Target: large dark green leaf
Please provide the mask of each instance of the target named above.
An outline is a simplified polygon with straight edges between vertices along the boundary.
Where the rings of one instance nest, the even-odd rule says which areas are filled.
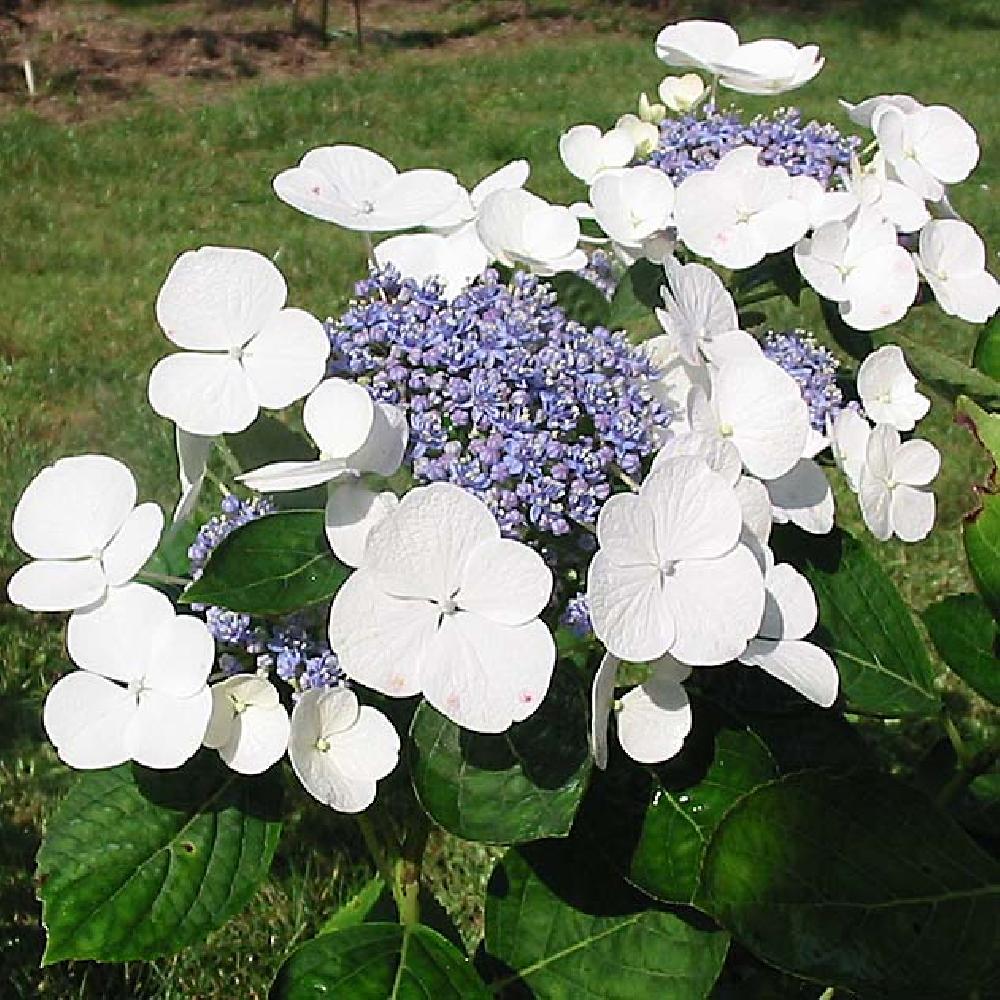
[[[307,942],[294,952],[281,968],[269,994],[275,1000],[310,1000],[314,998],[349,998],[353,1000],[410,1000],[414,998],[432,998],[436,1000],[484,1000],[490,995],[469,962],[459,950],[434,931],[425,926],[382,923],[363,923],[327,933]]]
[[[694,725],[680,754],[656,768],[638,767],[618,752],[611,755],[608,771],[596,777],[580,815],[580,822],[595,844],[623,870],[629,880],[644,891],[667,902],[690,903],[694,897],[703,849],[725,812],[742,795],[777,776],[776,766],[762,739],[703,700],[693,702]]]
[[[464,839],[492,843],[514,843],[567,834],[585,788],[590,767],[586,700],[572,666],[559,665],[543,703],[532,716],[499,735],[475,733],[461,729],[426,703],[421,704],[414,716],[410,732],[410,766],[415,792],[429,815],[444,828]]]
[[[289,511],[266,516],[234,530],[213,552],[201,578],[185,591],[182,601],[222,606],[234,611],[256,614],[285,614],[332,597],[347,578],[349,571],[332,556],[325,534],[323,513],[318,511]]]
[[[758,956],[780,968],[823,983],[855,990],[863,997],[886,995],[931,998],[966,996],[995,976],[1000,925],[1000,867],[922,794],[890,778],[867,772],[836,776],[826,772],[802,772],[756,789],[737,803],[716,830],[705,854],[698,902]]]
[[[203,754],[177,771],[157,772],[130,765],[82,774],[50,823],[37,859],[37,877],[48,941],[43,961],[47,964],[69,958],[89,958],[105,961],[146,959],[177,952],[225,922],[247,903],[268,871],[280,832],[280,780],[276,772],[250,778],[229,772],[213,755]]]
[[[171,525],[165,530],[157,547],[143,568],[143,572],[167,576],[182,577],[188,576],[190,571],[190,562],[187,551],[197,535],[198,527],[191,520]]]
[[[973,360],[975,367],[988,376],[1000,382],[1000,314],[996,314],[986,325],[980,334],[974,351]]]
[[[497,865],[488,884],[485,937],[482,964],[487,968],[493,991],[503,997],[533,996],[545,1000],[704,1000],[724,963],[729,935],[709,927],[692,911],[673,912],[659,907],[630,888],[594,856],[572,849],[573,841],[547,841],[510,851]]]
[[[995,618],[1000,622],[1000,494],[981,493],[982,506],[966,517],[963,527],[963,539],[971,573],[978,589]]]
[[[850,708],[890,716],[935,713],[940,705],[933,684],[933,668],[911,614],[893,584],[863,544],[848,533],[837,528],[829,536],[802,536],[788,531],[775,532],[774,545],[779,558],[793,563],[808,577],[816,593],[820,609],[819,628],[813,640],[832,653],[840,673],[842,689]]]
[[[925,609],[923,617],[932,641],[946,664],[977,692],[995,704],[1000,704],[1000,660],[997,656],[997,628],[989,609],[977,595],[965,594],[949,597]]]
[[[610,316],[610,304],[596,286],[581,276],[568,272],[563,272],[545,280],[557,294],[557,302],[568,317],[588,327],[607,326]]]
[[[633,342],[638,343],[662,332],[654,311],[658,307],[662,307],[663,302],[660,290],[665,282],[664,269],[644,259],[637,262],[625,273],[618,285],[610,305],[610,320],[608,324],[612,329],[625,329]]]

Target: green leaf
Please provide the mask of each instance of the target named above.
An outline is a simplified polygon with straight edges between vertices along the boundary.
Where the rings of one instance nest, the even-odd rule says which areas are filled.
[[[967,559],[974,582],[995,618],[1000,622],[1000,494],[981,493],[982,506],[966,517],[963,526],[963,537]]]
[[[956,421],[965,424],[973,434],[979,444],[989,452],[995,468],[1000,466],[1000,415],[988,413],[966,396],[960,396],[956,404]]]
[[[700,698],[692,703],[694,725],[680,753],[657,768],[638,768],[620,753],[612,753],[608,771],[596,777],[580,815],[580,826],[593,835],[595,845],[604,849],[622,868],[629,881],[651,895],[666,902],[690,903],[695,894],[701,857],[709,838],[727,810],[744,794],[778,776],[775,764],[761,738]]]
[[[918,378],[951,399],[965,394],[991,410],[1000,407],[1000,381],[935,349],[912,340],[893,327],[891,332],[876,332],[873,336],[873,342],[878,346],[888,343],[898,344],[904,351],[908,362]]]
[[[1000,705],[1000,660],[997,656],[997,627],[989,610],[978,595],[964,594],[946,598],[924,610],[923,618],[933,643],[946,664],[971,687],[994,704]]]
[[[289,511],[265,516],[233,531],[213,552],[201,578],[187,589],[181,598],[183,602],[222,606],[231,610],[251,614],[278,615],[290,613],[332,597],[347,578],[350,571],[332,556],[325,533],[323,512],[317,511]]]
[[[816,593],[820,609],[819,626],[813,640],[828,650],[837,662],[842,689],[850,708],[890,716],[935,713],[939,707],[932,665],[912,617],[897,590],[864,545],[847,532],[837,528],[830,535],[803,537],[790,531],[776,531],[773,540],[777,559],[792,562],[807,576]]]
[[[352,1000],[408,1000],[419,997],[441,1000],[486,1000],[489,994],[468,960],[456,947],[426,926],[383,923],[364,923],[319,936],[299,947],[282,966],[270,992],[271,1000],[309,1000],[313,998],[343,997]]]
[[[869,772],[835,776],[825,772],[802,772],[757,789],[737,803],[719,826],[706,851],[698,902],[758,957],[786,971],[826,984],[857,991],[859,995],[940,998],[967,995],[995,974],[1000,923],[1000,867],[953,822],[920,793],[892,779]]]
[[[742,309],[747,300],[755,302],[779,295],[786,296],[794,305],[799,305],[802,291],[805,285],[800,272],[794,261],[793,253],[789,250],[776,254],[768,255],[758,264],[739,272],[733,279],[733,293],[738,308]]]
[[[280,775],[275,771],[251,778],[235,775],[212,754],[204,753],[176,771],[160,772],[129,765],[82,774],[50,823],[38,856],[36,874],[48,938],[43,965],[71,958],[121,962],[172,954],[203,938],[244,907],[267,874],[280,835]]]
[[[579,275],[568,272],[563,272],[545,280],[557,294],[557,303],[570,318],[588,327],[607,326],[610,315],[610,304],[596,286]]]
[[[588,705],[572,668],[561,663],[555,672],[550,689],[538,710],[532,716],[501,734],[481,734],[461,729],[425,702],[416,709],[410,731],[410,768],[415,792],[425,810],[441,826],[463,839],[489,843],[518,843],[568,833],[586,785],[591,766],[588,745]]]
[[[372,915],[386,899],[387,886],[381,876],[375,876],[328,918],[319,928],[318,934],[327,934],[363,923],[370,920]],[[386,916],[396,917],[392,906],[392,912]],[[390,892],[387,899],[391,902],[392,897]]]
[[[663,332],[655,315],[654,309],[662,307],[663,302],[660,290],[666,280],[662,268],[644,259],[635,263],[623,276],[617,287],[610,305],[609,327],[614,330],[625,329],[635,344]]]
[[[973,365],[986,375],[1000,382],[1000,314],[996,314],[985,326],[980,334],[975,347],[973,357]]]
[[[198,526],[190,521],[182,522],[169,525],[163,534],[157,548],[143,568],[143,572],[169,576],[186,577],[190,572],[190,562],[187,551],[198,533]]]
[[[720,972],[728,946],[728,934],[705,928],[703,919],[691,911],[675,912],[662,908],[628,887],[604,865],[595,863],[593,855],[573,849],[573,841],[545,841],[508,852],[495,868],[487,886],[486,925],[482,963],[488,970],[493,992],[503,997],[580,998],[615,1000],[704,1000]]]

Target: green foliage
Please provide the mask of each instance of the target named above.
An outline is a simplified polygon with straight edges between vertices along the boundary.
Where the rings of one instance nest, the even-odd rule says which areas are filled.
[[[994,704],[1000,704],[1000,661],[997,656],[997,628],[989,609],[977,595],[963,594],[947,598],[924,610],[923,618],[934,645],[946,664],[975,690]]]
[[[728,935],[708,926],[692,911],[672,911],[660,907],[633,890],[596,857],[572,841],[544,841],[511,851],[496,866],[488,886],[484,948],[480,957],[495,994],[547,998],[593,997],[605,1000],[703,1000],[722,969],[729,941]]]
[[[324,528],[324,514],[319,511],[287,511],[269,515],[241,526],[227,536],[213,552],[201,577],[186,590],[182,597],[183,602],[218,605],[234,611],[264,615],[286,614],[333,597],[350,573],[331,553]]]
[[[276,772],[247,779],[227,770],[213,754],[204,753],[177,771],[160,772],[129,765],[82,774],[54,817],[38,855],[37,877],[48,941],[44,957],[46,965],[69,958],[88,958],[119,962],[170,954],[203,938],[245,906],[267,874],[280,835],[280,780]]]
[[[978,589],[994,616],[1000,621],[1000,494],[983,493],[981,506],[967,517],[963,526],[963,539],[971,573]]]
[[[408,1000],[412,997],[432,997],[436,1000],[485,1000],[489,995],[467,959],[438,933],[425,926],[393,923],[362,923],[322,935],[298,948],[282,967],[270,993],[272,1000],[307,1000],[320,997],[349,996],[354,1000]]]
[[[973,364],[979,371],[996,380],[1000,381],[1000,316],[995,315],[985,326],[980,334],[975,347],[973,357]]]
[[[698,902],[764,961],[817,982],[857,991],[861,996],[960,997],[994,979],[998,972],[995,943],[1000,932],[1000,867],[923,795],[892,779],[865,772],[836,776],[822,772],[803,772],[759,788],[737,803],[721,823],[705,853]]]
[[[188,576],[190,565],[188,550],[197,533],[197,526],[189,521],[169,525],[164,532],[157,548],[143,568],[144,572],[177,577]]]
[[[600,291],[591,282],[571,272],[563,272],[545,280],[557,294],[559,305],[569,317],[588,327],[607,326],[610,316],[609,304]]]
[[[642,258],[630,267],[618,284],[610,305],[609,328],[614,329],[626,329],[632,341],[637,343],[663,332],[652,310],[664,306],[660,290],[665,282],[663,269]]]
[[[428,814],[443,827],[463,839],[491,843],[514,843],[567,835],[585,788],[591,765],[588,743],[588,705],[572,667],[562,664],[556,671],[549,691],[539,709],[526,720],[497,735],[464,731],[424,702],[415,713],[410,731],[410,766],[415,792]]]
[[[843,529],[837,529],[823,538],[784,531],[774,537],[777,558],[791,562],[805,574],[815,590],[820,610],[820,623],[815,640],[830,652],[837,663],[844,695],[850,708],[888,716],[935,713],[939,707],[930,660],[912,617],[891,580],[863,544]]]

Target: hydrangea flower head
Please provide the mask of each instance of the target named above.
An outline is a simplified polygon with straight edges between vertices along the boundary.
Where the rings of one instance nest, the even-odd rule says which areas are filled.
[[[486,503],[507,537],[567,535],[575,522],[594,526],[601,505],[610,495],[615,466],[632,476],[640,472],[642,460],[655,450],[657,432],[669,417],[647,386],[654,373],[648,357],[619,334],[598,326],[591,330],[566,318],[549,288],[535,277],[515,272],[509,288],[491,271],[449,303],[434,281],[419,285],[388,269],[375,271],[357,286],[357,300],[328,330],[334,349],[330,360],[335,372],[370,380],[369,388],[377,400],[398,405],[406,412],[410,430],[407,457],[418,483],[449,482],[467,489]]]

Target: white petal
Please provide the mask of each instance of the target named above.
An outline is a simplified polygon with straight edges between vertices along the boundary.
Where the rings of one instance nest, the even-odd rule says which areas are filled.
[[[682,456],[692,456],[702,458],[711,470],[718,473],[731,485],[735,486],[741,478],[742,462],[738,451],[731,441],[710,433],[694,431],[675,435],[667,439],[654,459],[652,470],[658,469],[667,459]]]
[[[739,37],[735,30],[726,23],[702,20],[687,20],[667,26],[658,34],[655,45],[656,55],[670,66],[701,68],[716,74],[718,65],[734,55],[739,45]]]
[[[12,527],[14,541],[23,552],[37,559],[72,559],[91,556],[101,551],[118,530],[135,504],[137,493],[135,481],[129,469],[122,463],[106,456],[82,455],[62,459],[38,474],[25,489],[14,511]]]
[[[587,602],[595,635],[616,656],[634,662],[645,662],[660,656],[670,648],[675,638],[675,624],[670,610],[663,600],[659,569],[655,566],[622,566],[614,564],[604,551],[600,549],[593,558],[588,571]]]
[[[679,752],[692,726],[692,715],[687,695],[682,685],[668,677],[659,677],[655,673],[644,683],[623,696],[617,718],[618,737],[623,750],[638,763],[658,763],[669,759]]]
[[[400,747],[399,736],[389,719],[375,708],[366,705],[360,707],[355,723],[350,728],[334,733],[331,738],[331,752],[334,756],[339,770],[354,781],[377,781],[391,773],[398,763]]]
[[[212,711],[212,696],[207,686],[203,686],[199,692],[189,697],[179,698],[154,690],[145,690],[139,696],[138,706],[124,732],[124,743],[131,759],[147,767],[161,769],[173,769],[179,767],[194,755],[202,743]]]
[[[916,421],[926,414],[930,405],[929,399],[915,390],[917,381],[907,366],[902,350],[897,345],[885,345],[866,357],[858,371],[857,388],[867,415],[876,423],[888,423],[902,431],[912,430]]]
[[[323,377],[330,350],[330,343],[321,323],[302,309],[288,308],[276,314],[247,345],[242,354],[242,364],[259,405],[271,409],[280,409],[305,396],[316,387]]]
[[[743,651],[748,640],[756,634],[764,609],[764,583],[757,561],[746,546],[740,545],[728,554],[713,560],[689,560],[678,563],[673,575],[664,581],[664,600],[676,621],[676,638],[668,651],[683,663],[694,665],[716,665],[732,660]]]
[[[378,493],[370,489],[355,479],[350,478],[331,486],[325,510],[325,528],[327,537],[334,555],[346,565],[357,568],[361,564],[369,531],[398,507],[398,498],[388,490]]]
[[[406,229],[423,224],[450,209],[465,193],[453,175],[443,170],[420,168],[401,173],[380,193],[376,212],[366,220],[367,224],[351,227],[375,231],[386,231]]]
[[[198,501],[214,439],[209,437],[190,434],[175,426],[175,443],[178,459],[178,465],[181,494],[173,513],[173,522],[177,523],[186,520],[193,512]]]
[[[163,358],[152,368],[148,388],[150,405],[156,413],[172,421],[190,434],[213,436],[224,433],[236,433],[247,428],[256,417],[259,409],[258,400],[241,364],[229,356],[194,353],[178,353]]]
[[[163,513],[157,504],[149,502],[134,508],[103,553],[102,562],[108,582],[111,586],[119,586],[131,580],[145,564],[156,549],[162,533],[164,522]]]
[[[814,593],[807,579],[789,564],[782,563],[774,566],[769,570],[765,578],[766,595],[763,615],[758,634],[760,638],[775,640],[784,639],[795,640],[804,639],[815,627],[818,617],[818,609]]]
[[[318,486],[344,476],[349,471],[343,460],[338,458],[329,460],[281,462],[270,464],[235,477],[236,479],[250,488],[260,493],[293,491]]]
[[[679,457],[664,460],[644,482],[639,497],[652,509],[655,526],[657,565],[666,560],[714,558],[728,552],[735,546],[741,530],[742,518],[740,506],[732,487],[720,473],[713,472],[703,460],[696,457]]]
[[[430,649],[423,680],[424,695],[435,708],[458,725],[476,732],[504,732],[514,721],[521,721],[537,710],[548,688],[556,656],[555,645],[547,626],[537,619],[520,626],[504,626],[474,614],[461,612],[445,617]]]
[[[934,292],[936,300],[944,312],[971,323],[986,323],[1000,307],[1000,285],[992,274],[984,270],[970,275],[955,276],[946,282],[941,282],[928,275],[928,280]]]
[[[598,542],[604,554],[618,566],[643,566],[656,565],[659,561],[656,545],[655,522],[650,504],[641,497],[631,493],[620,493],[612,496],[605,502],[598,514],[597,527]]]
[[[910,254],[900,246],[891,246],[865,256],[862,264],[853,271],[846,281],[848,302],[840,311],[844,321],[855,329],[867,331],[888,326],[902,318],[913,303],[919,287],[918,275]]]
[[[339,378],[330,378],[319,384],[310,394],[303,407],[303,421],[307,431],[319,448],[323,458],[341,458],[345,460],[364,445],[372,431],[376,417],[376,407],[368,390],[356,383]]]
[[[10,579],[7,586],[8,599],[13,603],[33,611],[52,612],[84,608],[101,600],[107,590],[107,581],[99,559],[78,559],[73,561],[51,560],[38,560],[21,567]]]
[[[369,573],[362,569],[354,573],[337,593],[330,610],[329,636],[331,648],[337,653],[341,667],[349,677],[380,692],[395,697],[407,697],[421,691],[421,676],[429,644],[436,631],[441,610],[429,601],[402,599],[386,595],[373,582]]]
[[[478,207],[488,195],[495,191],[516,188],[522,188],[527,181],[530,174],[530,164],[524,159],[512,161],[484,178],[471,190],[470,195],[473,205]]]
[[[881,541],[886,541],[892,536],[893,530],[890,507],[892,496],[883,479],[871,475],[866,465],[862,468],[858,495],[862,515],[866,525],[874,536]]]
[[[191,350],[223,350],[244,345],[285,303],[287,288],[282,275],[271,261],[251,250],[207,246],[195,251],[186,251],[175,261],[159,293],[156,305],[157,320],[167,337],[178,346]]]
[[[545,607],[551,595],[553,584],[552,572],[538,553],[526,544],[504,538],[483,543],[473,550],[466,562],[460,587],[454,601],[463,609],[502,625],[522,625],[537,617]]]
[[[861,470],[865,462],[867,446],[871,431],[868,421],[854,410],[844,409],[839,414],[830,428],[831,443],[835,460],[844,473],[853,492],[859,491]]]
[[[171,602],[164,594],[145,584],[132,583],[109,591],[107,600],[93,608],[74,613],[69,620],[66,639],[68,652],[72,660],[83,669],[125,682],[142,677],[149,661],[154,636],[162,626],[174,620],[174,611]]]
[[[834,521],[834,499],[829,483],[819,465],[811,459],[803,458],[784,475],[766,483],[767,493],[774,508],[776,518],[782,522],[789,521],[806,531],[815,534],[826,534],[832,530]]]
[[[930,532],[933,526],[935,514],[935,498],[933,493],[928,490],[915,488],[905,484],[899,484],[892,490],[890,515],[893,532],[904,542],[915,542],[923,540]]]
[[[900,434],[891,424],[878,424],[869,436],[865,458],[865,472],[871,477],[877,477],[888,481],[891,475],[896,455],[900,449]]]
[[[469,492],[447,482],[412,489],[405,495],[395,511],[372,529],[369,535],[363,564],[381,589],[400,597],[421,597],[441,601],[450,600],[460,586],[466,561],[477,546],[499,538],[500,532],[496,520],[484,503]]]
[[[608,760],[608,722],[614,698],[614,693],[617,671],[620,661],[610,653],[605,654],[593,679],[591,695],[591,713],[590,740],[591,752],[597,767],[602,770],[606,769]]]
[[[893,481],[911,486],[926,486],[936,477],[940,469],[941,457],[937,449],[929,442],[918,439],[913,439],[902,444],[893,457],[891,477]]]
[[[286,709],[281,704],[267,708],[252,706],[247,708],[236,717],[232,734],[225,744],[219,747],[220,758],[234,771],[244,774],[260,774],[282,758],[287,748],[290,729],[290,721]]]
[[[740,505],[743,523],[758,541],[762,545],[766,545],[769,539],[772,525],[772,506],[767,487],[758,480],[748,476],[741,476],[735,487],[735,492]]]
[[[370,472],[389,477],[398,470],[404,455],[409,435],[409,426],[404,412],[397,406],[381,402],[375,404],[374,419],[368,436],[364,444],[347,459],[348,467],[363,473]]]
[[[135,698],[127,689],[101,677],[82,671],[75,671],[57,681],[46,698],[43,714],[43,723],[46,733],[63,761],[72,767],[80,769],[96,769],[116,766],[129,758],[122,736],[135,707]]]
[[[778,680],[788,685],[808,699],[821,707],[828,708],[835,702],[839,686],[839,676],[835,665],[827,653],[813,644],[799,640],[774,642],[765,640],[754,640],[749,645],[745,654],[740,657],[741,662],[760,667]]]
[[[144,674],[144,686],[175,698],[187,698],[198,693],[205,685],[215,659],[215,644],[204,621],[189,615],[178,615],[159,626],[153,633],[149,659]]]

